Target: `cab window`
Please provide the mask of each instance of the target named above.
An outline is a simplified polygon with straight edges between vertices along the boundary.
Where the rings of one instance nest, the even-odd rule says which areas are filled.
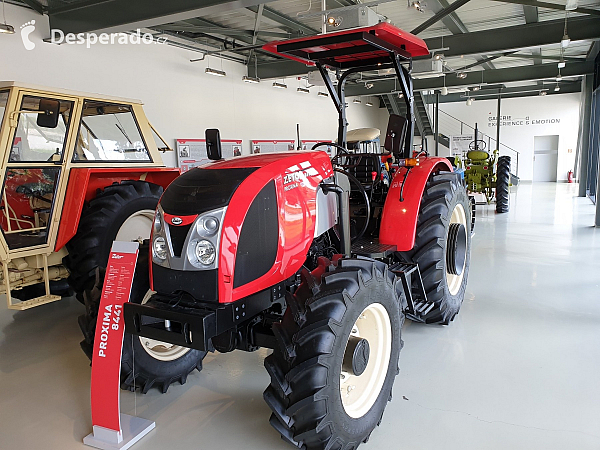
[[[141,134],[131,106],[99,101],[86,100],[84,104],[81,122],[74,152],[73,161],[78,162],[109,161],[115,162],[140,161],[151,161],[149,153]]]
[[[2,122],[8,99],[8,91],[0,91],[0,123],[2,123]]]
[[[52,162],[61,160],[64,149],[67,131],[73,108],[73,102],[69,101],[51,99],[33,96],[24,96],[19,109],[19,117],[13,141],[9,162],[15,163],[20,162]]]

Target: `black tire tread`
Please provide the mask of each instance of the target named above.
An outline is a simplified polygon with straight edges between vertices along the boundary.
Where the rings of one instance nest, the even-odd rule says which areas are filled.
[[[495,190],[496,198],[496,213],[505,213],[509,211],[510,195],[509,187],[510,185],[510,174],[511,160],[510,156],[500,156],[498,159],[496,178],[496,186]]]

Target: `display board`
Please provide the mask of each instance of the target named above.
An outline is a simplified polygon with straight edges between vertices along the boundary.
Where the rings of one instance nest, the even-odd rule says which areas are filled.
[[[302,144],[302,150],[311,150],[314,145],[318,143],[325,142],[331,143],[333,141],[329,140],[301,140]],[[318,150],[324,151],[330,155],[334,154],[333,153],[333,148],[330,146],[322,146],[317,149]]]
[[[450,142],[451,156],[461,156],[469,151],[469,145],[474,139],[473,133],[466,135],[454,135],[450,137]]]
[[[202,165],[210,161],[207,156],[205,139],[177,139],[177,163],[183,173],[192,168]],[[242,140],[221,139],[221,142],[223,158],[231,158],[237,156],[241,156],[242,152]]]
[[[296,140],[251,140],[251,154],[284,152],[291,151],[296,149]]]

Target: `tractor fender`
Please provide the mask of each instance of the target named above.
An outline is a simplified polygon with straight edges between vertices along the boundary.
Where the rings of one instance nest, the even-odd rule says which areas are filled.
[[[446,158],[429,157],[418,160],[418,165],[409,170],[402,168],[396,172],[387,195],[382,214],[379,239],[380,243],[390,245],[395,245],[398,251],[409,251],[414,247],[417,222],[421,200],[426,184],[431,174],[440,171],[453,171],[452,166]],[[404,186],[402,191],[403,182]]]
[[[120,183],[127,180],[144,181],[159,185],[165,188],[180,174],[180,170],[176,168],[150,167],[146,168],[136,167],[129,168],[74,168],[70,170],[63,208],[60,218],[59,230],[55,246],[55,251],[61,250],[75,235],[78,229],[81,214],[84,204],[96,197],[98,190],[115,183]]]

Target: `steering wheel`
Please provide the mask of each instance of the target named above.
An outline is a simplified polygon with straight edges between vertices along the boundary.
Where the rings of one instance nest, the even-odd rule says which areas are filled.
[[[473,151],[474,150],[484,151],[486,147],[486,142],[482,140],[473,140],[475,141],[471,141],[469,145],[469,150]]]

